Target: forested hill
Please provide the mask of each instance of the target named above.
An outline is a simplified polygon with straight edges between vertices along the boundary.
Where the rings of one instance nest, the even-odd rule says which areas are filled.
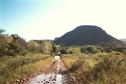
[[[54,42],[58,44],[69,46],[74,45],[99,45],[106,46],[117,47],[124,46],[123,42],[122,42],[119,40],[106,33],[103,29],[97,26],[87,25],[81,25],[83,26],[79,26],[73,30],[65,34],[59,38],[55,39],[55,40]]]

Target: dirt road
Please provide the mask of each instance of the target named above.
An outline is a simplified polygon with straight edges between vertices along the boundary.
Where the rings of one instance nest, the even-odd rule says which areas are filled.
[[[45,70],[44,70],[43,74],[38,75],[28,81],[27,84],[68,84],[68,82],[67,78],[65,74],[67,72],[67,68],[65,66],[63,62],[60,58],[60,56],[55,56],[55,57],[50,65],[47,65]]]

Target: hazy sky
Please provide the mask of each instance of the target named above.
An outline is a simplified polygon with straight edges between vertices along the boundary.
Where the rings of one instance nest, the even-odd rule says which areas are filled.
[[[58,37],[69,31],[74,29],[75,28],[80,25],[96,25],[101,27],[109,34],[117,38],[126,38],[126,29],[125,31],[126,25],[126,0],[0,0],[0,28],[5,29],[8,34],[14,33],[19,34],[19,35],[27,40],[34,39],[53,39],[56,37]]]

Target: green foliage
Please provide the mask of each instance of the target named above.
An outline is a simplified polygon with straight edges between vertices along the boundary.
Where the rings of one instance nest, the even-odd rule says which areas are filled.
[[[9,44],[10,46],[8,51],[8,55],[13,55],[13,56],[18,54],[21,55],[25,55],[27,52],[26,48],[24,47],[26,46],[22,46],[22,45],[15,42]]]
[[[81,47],[76,47],[78,46],[74,47],[68,47],[68,49],[67,49],[70,55],[71,54],[73,54],[71,53],[76,54],[81,53],[80,48]]]
[[[56,44],[53,43],[52,46],[52,52],[55,53],[57,51]]]
[[[18,54],[19,55],[25,55],[25,54],[30,52],[31,53],[41,53],[39,52],[44,53],[52,53],[53,51],[53,49],[51,41],[42,41],[34,40],[27,43],[25,40],[16,34],[11,34],[13,35],[1,35],[0,38],[0,56],[1,56],[5,55],[3,56],[8,55],[14,56]]]
[[[2,32],[4,32],[6,31],[0,28],[0,35],[4,33]]]
[[[80,48],[81,47],[62,47],[60,51],[62,54],[76,54],[81,53]]]
[[[42,45],[35,41],[30,41],[27,43],[27,47],[30,52],[42,52],[42,48],[41,50],[42,47],[40,46]]]
[[[66,50],[68,49],[63,48],[65,49],[62,49],[60,50],[61,54],[69,54],[71,53]]]
[[[0,56],[1,56],[7,53],[8,52],[9,44],[3,43],[5,42],[0,42]]]
[[[20,37],[17,35],[12,35],[10,36],[4,35],[3,34],[0,38],[0,56],[1,56],[5,55],[3,56],[8,55],[14,56],[18,54],[20,55],[23,55],[27,53],[26,44],[25,40],[24,40]]]
[[[32,40],[27,43],[27,48],[29,52],[41,53],[39,52],[44,53],[48,54],[53,52],[54,48],[54,46],[52,42],[47,40]]]
[[[53,47],[51,42],[49,41],[43,41],[42,46],[42,51],[43,53],[48,54],[52,52],[53,52]]]
[[[112,50],[119,52],[124,52],[126,49],[126,48],[115,48]]]
[[[82,53],[96,53],[104,50],[101,48],[98,49],[97,47],[92,45],[87,45],[89,46],[85,46],[80,49]]]

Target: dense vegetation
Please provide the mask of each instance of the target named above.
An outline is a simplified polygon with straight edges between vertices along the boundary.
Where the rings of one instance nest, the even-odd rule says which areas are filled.
[[[98,45],[90,45],[76,46],[78,45],[70,46],[62,46],[58,49],[53,41],[47,40],[32,40],[28,42],[27,42],[22,38],[16,34],[8,35],[9,34],[4,34],[5,30],[0,29],[0,84],[5,84],[9,82],[13,83],[14,80],[29,76],[34,73],[43,71],[44,67],[49,64],[50,64],[53,59],[52,55],[58,50],[59,51],[62,53],[62,59],[67,67],[68,69],[68,77],[69,79],[72,75],[76,78],[77,82],[77,84],[84,84],[82,83],[89,84],[124,84],[126,81],[126,55],[126,49],[125,47],[111,48],[113,47],[105,48]],[[72,82],[71,79],[70,82]]]
[[[28,42],[27,42],[22,38],[16,34],[8,35],[9,34],[4,34],[5,31],[1,29],[0,30],[0,84],[6,84],[7,81],[11,81],[17,79],[19,79],[25,76],[27,76],[36,72],[38,72],[47,64],[51,62],[52,58],[49,54],[53,52],[53,45],[51,41],[43,40],[32,40]]]
[[[117,54],[113,52],[114,53],[104,53],[88,54],[82,54],[76,55],[78,54],[73,55],[69,54],[71,55],[66,55],[63,59],[68,68],[69,68],[68,73],[69,78],[74,77],[76,78],[77,82],[77,84],[125,84],[126,80],[126,56],[123,54],[117,55]],[[71,80],[70,82],[72,82]]]
[[[24,56],[20,55],[18,55],[14,57],[10,56],[6,56],[0,57],[0,84],[6,84],[9,80],[9,82],[12,81],[16,80],[17,79],[21,79],[21,78],[29,76],[33,74],[33,73],[40,72],[43,68],[44,67],[51,62],[52,58],[50,55],[44,55],[37,53],[39,54],[35,54],[31,53],[33,54],[28,54]],[[11,84],[13,84],[12,82]]]
[[[9,35],[5,34],[3,34],[4,30],[0,30],[0,56],[7,55],[13,56],[20,55],[24,55],[28,53],[32,53],[30,52],[35,53],[52,53],[53,51],[53,45],[51,41],[45,40],[32,40],[28,42],[27,42],[22,38],[16,34]]]

